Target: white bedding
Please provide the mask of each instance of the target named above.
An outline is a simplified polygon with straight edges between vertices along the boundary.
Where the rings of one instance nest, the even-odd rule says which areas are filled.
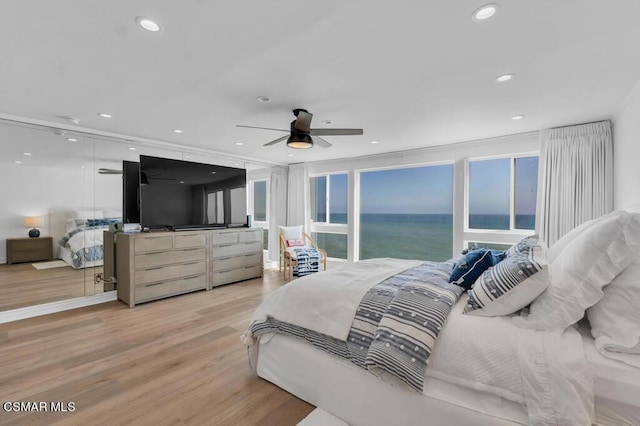
[[[530,424],[560,424],[564,425],[591,424],[594,420],[592,379],[585,359],[580,335],[574,330],[548,332],[518,328],[506,317],[489,318],[466,316],[461,313],[466,297],[463,297],[454,308],[440,336],[429,361],[427,376],[471,389],[484,391],[527,406]],[[398,261],[391,259],[377,259],[347,265],[338,269],[309,276],[283,287],[270,295],[255,313],[252,321],[263,319],[268,315],[282,321],[345,340],[360,300],[366,291],[390,275],[394,269],[399,272],[415,265],[410,261]],[[245,343],[254,343],[246,334]]]

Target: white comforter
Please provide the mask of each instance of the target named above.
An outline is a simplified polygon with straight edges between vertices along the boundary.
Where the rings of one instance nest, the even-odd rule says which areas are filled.
[[[463,296],[453,310],[439,337],[429,360],[427,375],[461,386],[494,394],[526,406],[530,425],[588,425],[594,421],[593,386],[591,374],[584,356],[582,341],[579,333],[571,328],[566,331],[542,331],[518,328],[506,317],[489,318],[463,315],[462,310],[467,296]],[[343,340],[347,338],[356,310],[363,295],[371,288],[390,276],[416,265],[421,262],[391,259],[375,259],[359,262],[299,279],[269,295],[253,315],[252,322],[264,320],[268,316]],[[254,339],[246,332],[243,340],[248,344],[254,344]]]

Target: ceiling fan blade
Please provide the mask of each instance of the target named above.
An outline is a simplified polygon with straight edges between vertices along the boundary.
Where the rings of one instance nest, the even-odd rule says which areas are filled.
[[[290,132],[290,130],[288,129],[280,129],[261,127],[256,126],[240,125],[236,125],[236,127],[246,128],[259,129],[270,130],[286,132]]]
[[[316,137],[312,137],[313,142],[319,146],[324,148],[328,148],[332,146],[333,145],[321,137],[315,136]]]
[[[273,145],[280,142],[285,140],[289,138],[289,135],[286,135],[270,142],[264,144],[263,146],[268,146]]]
[[[330,128],[328,129],[310,129],[310,135],[315,136],[328,136],[335,135],[333,136],[344,135],[363,135],[363,129],[342,129]]]
[[[307,112],[303,110],[298,110],[297,117],[294,123],[294,128],[299,131],[306,133],[310,132],[310,127],[313,114]]]
[[[123,170],[104,168],[99,168],[98,171],[99,174],[123,174]]]

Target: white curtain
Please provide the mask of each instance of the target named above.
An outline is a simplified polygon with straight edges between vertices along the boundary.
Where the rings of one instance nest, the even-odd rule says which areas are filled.
[[[309,178],[307,166],[303,163],[289,166],[288,185],[287,223],[290,226],[303,225],[304,229],[308,231],[307,215],[309,200],[308,191],[309,193]]]
[[[582,223],[612,211],[613,204],[612,135],[610,121],[603,121],[594,123],[544,130],[540,134],[541,149],[538,200],[538,232],[543,240],[550,246],[572,229]]]
[[[287,205],[287,180],[288,172],[287,168],[281,167],[273,167],[271,171],[270,180],[270,195],[269,224],[269,249],[268,256],[270,260],[279,261],[279,226],[286,225]]]

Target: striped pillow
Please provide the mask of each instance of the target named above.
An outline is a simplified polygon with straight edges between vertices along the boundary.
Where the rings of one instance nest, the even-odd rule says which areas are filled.
[[[548,287],[550,278],[546,256],[547,249],[545,245],[538,240],[535,245],[530,245],[531,241],[527,242],[527,248],[519,247],[517,252],[512,253],[502,261],[484,272],[476,281],[473,286],[468,292],[468,302],[464,309],[464,313],[481,316],[492,316],[509,315],[528,305],[542,293]]]

